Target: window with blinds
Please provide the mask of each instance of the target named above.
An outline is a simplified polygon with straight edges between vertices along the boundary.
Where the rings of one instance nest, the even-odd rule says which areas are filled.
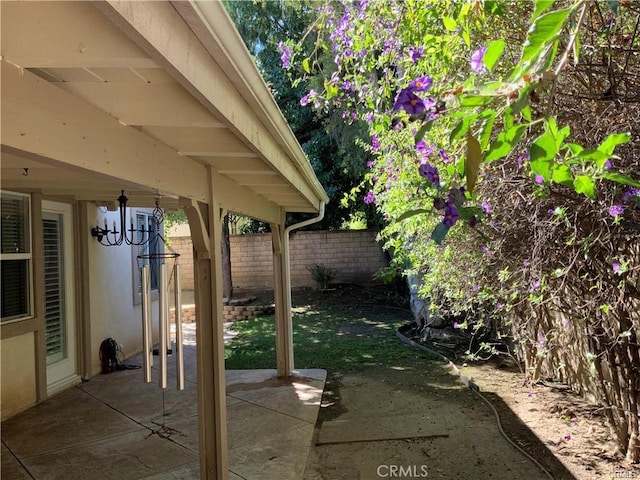
[[[62,232],[62,215],[53,213],[45,213],[43,217],[44,277],[44,300],[45,334],[46,351],[48,364],[54,363],[66,357],[66,330],[64,279],[64,256]]]
[[[139,242],[150,237],[151,241],[143,245],[133,246],[134,250],[134,282],[135,302],[137,303],[141,297],[142,290],[140,269],[146,264],[150,264],[151,282],[151,290],[153,291],[158,289],[159,266],[160,262],[151,260],[138,258],[139,255],[150,255],[159,254],[164,252],[164,244],[158,233],[162,233],[159,229],[163,228],[157,222],[151,213],[143,212],[135,212],[135,227],[137,231],[137,236],[136,241]],[[145,233],[144,235],[141,233],[143,229],[150,232],[149,234]]]
[[[1,236],[0,244],[1,290],[1,321],[6,322],[30,317],[32,313],[31,288],[31,260],[30,215],[30,196],[2,191],[0,195],[0,214],[1,222],[0,226]]]

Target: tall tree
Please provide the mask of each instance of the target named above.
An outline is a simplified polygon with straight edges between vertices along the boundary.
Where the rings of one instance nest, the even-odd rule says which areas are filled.
[[[361,182],[366,170],[367,153],[353,140],[367,135],[367,128],[361,121],[346,125],[340,111],[334,110],[327,116],[320,117],[303,99],[312,87],[313,81],[293,83],[282,68],[284,58],[279,45],[282,40],[294,38],[302,39],[315,19],[317,4],[311,2],[254,0],[256,1],[229,1],[225,4],[249,50],[254,56],[256,63],[288,123],[309,159],[317,176],[330,198],[323,221],[310,228],[337,229],[357,211],[363,212],[370,227],[378,226],[379,218],[374,208],[365,207],[361,201],[348,206],[340,204],[343,196]],[[299,221],[298,215],[292,215],[290,221]],[[315,81],[321,81],[319,76]]]

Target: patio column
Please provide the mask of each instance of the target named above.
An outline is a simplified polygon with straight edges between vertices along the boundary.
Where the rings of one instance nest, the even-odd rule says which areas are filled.
[[[224,212],[220,205],[216,202],[212,182],[211,169],[208,169],[211,188],[209,204],[205,205],[186,199],[180,199],[189,220],[194,250],[195,295],[197,330],[197,369],[199,425],[200,478],[210,480],[228,480],[228,455],[223,321],[221,243],[221,229]]]
[[[285,253],[285,241],[284,214],[280,224],[271,224],[273,253],[274,279],[275,318],[276,332],[276,360],[278,377],[287,377],[291,375],[294,367],[293,342],[293,334],[290,304],[290,282],[289,267]]]

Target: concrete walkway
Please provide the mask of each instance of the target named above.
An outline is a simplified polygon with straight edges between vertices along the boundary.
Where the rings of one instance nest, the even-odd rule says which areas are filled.
[[[50,399],[2,423],[2,479],[38,479],[85,480],[92,479],[145,480],[199,479],[195,334],[195,324],[185,324],[185,391],[175,390],[175,376],[170,376],[168,389],[162,391],[157,384],[157,370],[151,384],[143,383],[142,370],[125,370],[97,376]],[[302,477],[313,435],[326,375],[325,370],[300,370],[292,378],[285,380],[277,379],[275,370],[226,371],[230,480],[298,480]],[[140,364],[140,359],[130,359],[127,364]]]

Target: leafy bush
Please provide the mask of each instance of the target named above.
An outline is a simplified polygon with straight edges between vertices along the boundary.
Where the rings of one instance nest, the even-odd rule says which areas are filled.
[[[313,264],[307,267],[307,269],[311,274],[315,282],[319,284],[319,288],[323,290],[327,289],[330,282],[335,278],[336,274],[335,270],[327,265],[319,264]]]

